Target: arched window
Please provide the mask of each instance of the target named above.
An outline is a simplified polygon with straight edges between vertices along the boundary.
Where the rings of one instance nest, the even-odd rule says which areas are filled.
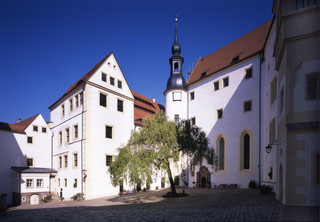
[[[179,69],[179,63],[178,62],[174,62],[174,71],[178,71]]]
[[[220,170],[224,170],[225,166],[225,160],[224,162],[225,154],[225,142],[223,138],[222,137],[219,139],[219,143],[218,147],[219,145],[218,156],[219,154],[218,159],[218,169]]]
[[[243,169],[250,169],[250,138],[249,134],[246,133],[243,138]]]

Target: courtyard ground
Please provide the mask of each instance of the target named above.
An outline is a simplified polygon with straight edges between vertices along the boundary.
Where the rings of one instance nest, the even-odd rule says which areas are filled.
[[[319,207],[293,207],[285,206],[275,199],[275,195],[262,195],[258,189],[194,189],[190,188],[185,190],[188,196],[177,198],[163,198],[162,196],[168,192],[168,189],[130,194],[99,199],[78,201],[61,201],[55,200],[49,203],[37,205],[21,206],[9,208],[6,216],[0,216],[0,221],[66,221],[70,222],[91,221],[319,221]],[[179,188],[177,192],[183,192]]]

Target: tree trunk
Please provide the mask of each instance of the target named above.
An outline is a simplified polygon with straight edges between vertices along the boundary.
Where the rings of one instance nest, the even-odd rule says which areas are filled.
[[[174,181],[172,177],[172,173],[170,167],[169,161],[167,159],[167,171],[169,179],[171,190],[171,195],[176,195],[176,192],[175,185]]]

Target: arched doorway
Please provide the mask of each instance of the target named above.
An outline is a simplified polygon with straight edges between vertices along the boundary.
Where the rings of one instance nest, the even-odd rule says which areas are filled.
[[[202,166],[197,173],[197,182],[196,187],[201,188],[210,188],[211,186],[210,177],[210,173],[208,169],[206,168],[208,167]]]
[[[32,205],[36,205],[40,203],[39,195],[35,194],[34,194],[30,196],[30,204]]]

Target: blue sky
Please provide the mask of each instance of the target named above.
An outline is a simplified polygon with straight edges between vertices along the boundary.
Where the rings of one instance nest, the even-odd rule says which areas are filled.
[[[272,0],[226,0],[222,1],[210,0],[137,0],[133,1],[115,0],[18,0],[0,0],[0,122],[15,123],[18,118],[25,119],[41,112],[46,121],[50,120],[48,107],[61,97],[66,90],[100,61],[106,55],[113,51],[131,89],[149,98],[155,97],[158,102],[165,105],[165,99],[163,94],[170,72],[169,59],[172,55],[171,48],[174,38],[174,17],[178,14],[178,32],[179,42],[182,48],[181,54],[184,58],[183,72],[186,78],[186,73],[191,70],[197,59],[211,53],[259,26],[273,17],[272,10]]]

